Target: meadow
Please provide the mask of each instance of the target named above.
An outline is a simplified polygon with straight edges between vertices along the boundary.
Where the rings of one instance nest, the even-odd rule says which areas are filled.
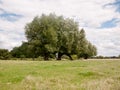
[[[15,60],[0,60],[0,90],[120,90],[120,60],[115,60],[109,59],[111,60],[84,60],[64,61],[33,61]]]

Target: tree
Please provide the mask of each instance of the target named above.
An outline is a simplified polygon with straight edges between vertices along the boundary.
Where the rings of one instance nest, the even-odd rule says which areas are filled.
[[[9,59],[10,59],[11,56],[8,50],[6,49],[0,49],[0,59],[4,60]]]
[[[45,60],[49,60],[48,59],[51,55],[52,54],[56,54],[56,56],[57,60],[61,60],[61,57],[64,55],[66,55],[72,60],[71,54],[76,54],[79,56],[77,57],[82,57],[87,58],[89,56],[96,55],[94,54],[90,54],[87,52],[96,52],[93,45],[88,42],[85,36],[85,31],[83,29],[79,31],[79,27],[78,23],[73,20],[74,19],[65,18],[62,16],[57,16],[54,14],[44,15],[43,13],[43,15],[39,17],[37,16],[34,18],[32,22],[28,23],[25,27],[25,32],[28,42],[29,46],[28,44],[29,49],[32,51],[32,57],[35,58],[33,57],[43,56]]]
[[[74,54],[75,50],[75,46],[74,45],[76,44],[74,44],[76,40],[75,41],[76,38],[75,37],[78,32],[79,28],[78,30],[78,23],[71,19],[66,18],[68,19],[59,18],[62,20],[59,22],[58,31],[59,31],[57,37],[58,35],[57,49],[57,51],[58,55],[57,60],[61,60],[62,55],[66,54],[64,55],[66,55],[72,60],[71,54]],[[74,47],[74,51],[73,49]]]
[[[85,32],[84,29],[80,29],[82,30],[79,32],[78,38],[78,42],[77,47],[78,45],[77,50],[78,48],[78,52],[77,55],[78,53],[78,58],[82,58],[86,59],[92,56],[93,56],[97,55],[97,51],[96,47],[89,42],[86,38]]]
[[[21,46],[17,47],[15,47],[10,51],[12,52],[10,52],[13,57],[20,58],[31,58],[31,56],[33,52],[30,50],[29,45],[27,42],[23,42]]]
[[[95,56],[97,55],[97,51],[96,47],[89,42],[88,43],[87,48],[87,52],[85,54],[84,58],[86,59],[90,57]]]
[[[77,51],[78,57],[78,58],[83,57],[85,57],[87,52],[87,47],[88,43],[87,45],[88,42],[85,36],[85,32],[82,28],[79,33],[77,39],[78,37],[78,40],[77,44],[78,42],[77,47],[78,53]]]
[[[50,55],[50,53],[53,53],[57,52],[58,54],[58,58],[56,59],[61,59],[61,56],[64,54],[68,55],[71,59],[72,59],[70,55],[72,47],[72,44],[74,40],[73,36],[74,37],[73,33],[78,30],[78,27],[75,27],[79,25],[71,19],[65,19],[61,16],[57,16],[53,14],[51,14],[47,16],[43,14],[41,17],[35,17],[31,23],[27,24],[25,28],[26,32],[25,32],[29,43],[35,47],[34,49],[38,47],[40,49],[38,53],[35,54],[42,55],[46,61]],[[34,51],[36,51],[35,49]]]
[[[19,49],[19,47],[15,47],[10,51],[12,52],[10,52],[13,57],[20,58],[21,53]]]
[[[48,60],[48,58],[51,52],[55,51],[56,50],[57,34],[55,31],[57,27],[56,26],[56,16],[55,16],[51,14],[49,16],[43,15],[40,17],[35,17],[32,22],[26,25],[26,28],[25,26],[26,31],[25,33],[28,40],[29,44],[33,46],[33,51],[35,51],[33,55],[35,55],[35,53],[38,57],[40,55],[44,57],[45,60]]]

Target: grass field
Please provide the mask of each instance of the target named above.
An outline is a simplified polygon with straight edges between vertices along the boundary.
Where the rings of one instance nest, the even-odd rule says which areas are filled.
[[[0,90],[120,90],[120,60],[90,60],[84,61],[86,60],[66,61],[18,61],[14,61],[10,60],[4,61],[0,60]]]

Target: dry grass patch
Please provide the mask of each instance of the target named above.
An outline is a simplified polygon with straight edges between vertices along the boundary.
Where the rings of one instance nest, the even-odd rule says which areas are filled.
[[[82,84],[81,83],[81,88],[83,88],[83,90],[120,90],[120,80],[116,78],[105,78],[107,79],[94,80],[86,82]]]
[[[39,77],[35,77],[30,75],[28,76],[23,80],[19,86],[14,89],[19,90],[79,90],[77,86],[78,85],[75,85],[70,82],[70,78],[56,77],[47,78]]]

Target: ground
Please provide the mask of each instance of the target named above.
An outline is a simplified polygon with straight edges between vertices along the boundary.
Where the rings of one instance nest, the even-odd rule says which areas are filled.
[[[120,60],[83,60],[65,61],[33,61],[7,60],[0,60],[0,90],[120,90]]]

